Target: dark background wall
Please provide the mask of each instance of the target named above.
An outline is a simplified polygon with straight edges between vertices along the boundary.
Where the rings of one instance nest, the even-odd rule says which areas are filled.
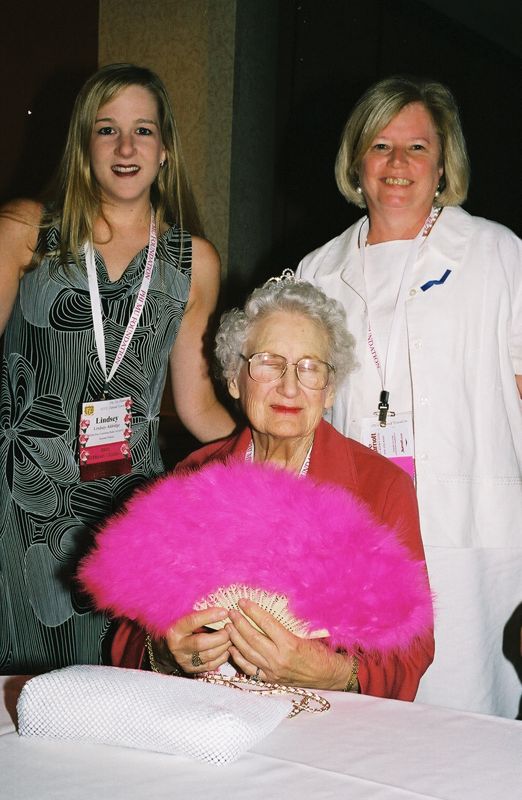
[[[77,92],[87,76],[96,69],[98,58],[98,2],[79,0],[53,0],[47,3],[29,0],[25,2],[8,2],[2,8],[0,27],[0,85],[4,119],[0,135],[0,201],[16,196],[35,196],[50,178],[61,153],[71,108]]]

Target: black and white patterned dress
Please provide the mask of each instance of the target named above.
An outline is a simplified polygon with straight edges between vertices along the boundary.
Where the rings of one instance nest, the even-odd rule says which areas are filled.
[[[119,506],[138,485],[164,471],[158,444],[159,412],[170,352],[178,332],[189,295],[192,251],[190,236],[172,226],[159,238],[152,280],[143,313],[123,361],[110,384],[108,397],[133,396],[132,474],[80,483],[77,453],[78,417],[81,402],[99,399],[104,382],[95,344],[86,270],[71,262],[65,270],[55,257],[46,257],[37,269],[25,275],[5,334],[0,401],[0,674],[29,674],[74,663],[99,663],[102,659],[102,641],[110,623],[104,615],[92,612],[86,597],[74,585],[73,577],[78,558],[89,548],[96,525]],[[119,281],[110,282],[102,257],[95,254],[103,313],[108,369],[112,364],[139,291],[147,254],[147,246],[133,259]],[[58,245],[59,231],[52,228],[47,234],[50,253]]]

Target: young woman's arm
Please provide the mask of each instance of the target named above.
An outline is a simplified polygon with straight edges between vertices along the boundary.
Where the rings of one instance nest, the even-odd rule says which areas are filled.
[[[220,279],[220,261],[216,250],[208,241],[194,236],[192,244],[192,278],[189,299],[179,331],[170,356],[170,363],[174,404],[180,420],[190,432],[202,442],[214,440],[230,434],[234,428],[234,421],[217,399],[209,373],[209,366],[206,356],[206,337],[210,319],[215,310],[218,298]]]

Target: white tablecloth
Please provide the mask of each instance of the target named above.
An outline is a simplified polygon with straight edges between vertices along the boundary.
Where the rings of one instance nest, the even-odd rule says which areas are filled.
[[[444,800],[518,800],[522,795],[522,722],[460,712],[429,706],[340,693],[323,693],[333,705],[329,712],[317,715],[303,714],[283,721],[277,729],[251,751],[229,766],[216,767],[178,757],[108,746],[66,743],[35,738],[19,738],[7,709],[12,713],[23,680],[19,678],[0,677],[0,790],[2,800],[125,800],[164,799],[217,800],[261,800],[322,800],[326,798],[345,798],[349,800],[412,800],[416,798]]]

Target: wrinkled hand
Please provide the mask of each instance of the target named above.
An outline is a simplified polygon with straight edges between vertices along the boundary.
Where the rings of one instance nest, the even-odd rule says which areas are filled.
[[[344,689],[351,674],[352,660],[350,656],[335,652],[322,641],[299,638],[287,630],[269,613],[260,608],[256,603],[248,600],[240,600],[239,605],[243,612],[260,627],[263,633],[259,631],[238,611],[229,611],[228,615],[231,621],[225,628],[231,641],[230,654],[236,665],[247,675],[258,675],[259,679],[267,682],[321,689]]]
[[[166,645],[179,666],[186,674],[198,674],[218,669],[229,657],[230,639],[226,628],[211,632],[200,630],[207,625],[225,619],[229,615],[225,608],[209,608],[202,611],[195,611],[181,618],[170,629],[165,638]],[[193,664],[193,654],[199,654],[202,663],[198,665]]]

